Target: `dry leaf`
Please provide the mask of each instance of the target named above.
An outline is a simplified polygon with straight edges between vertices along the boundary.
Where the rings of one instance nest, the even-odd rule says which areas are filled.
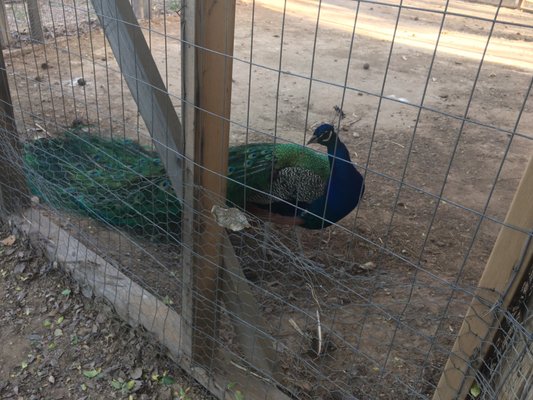
[[[16,241],[16,237],[15,235],[11,235],[1,241],[1,243],[5,246],[12,246]]]

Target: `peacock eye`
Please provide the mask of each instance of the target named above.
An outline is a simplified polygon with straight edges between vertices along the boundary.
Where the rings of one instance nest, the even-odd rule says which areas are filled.
[[[235,167],[229,166],[228,169],[228,174],[232,174],[235,170]]]

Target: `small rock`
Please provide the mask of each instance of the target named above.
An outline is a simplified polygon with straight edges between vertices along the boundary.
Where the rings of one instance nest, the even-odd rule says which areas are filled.
[[[15,275],[19,275],[23,273],[25,271],[26,267],[26,263],[17,263],[13,271]]]
[[[365,271],[370,271],[376,268],[376,264],[374,262],[370,261],[367,262],[359,265],[359,268]]]
[[[360,136],[361,135],[357,132],[353,132],[352,136],[355,138],[359,138]]]
[[[142,376],[143,371],[142,368],[138,367],[132,371],[130,377],[132,378],[130,379],[136,380],[140,379]]]
[[[16,237],[15,235],[11,235],[1,241],[0,243],[5,246],[12,246],[16,241]]]
[[[54,376],[50,375],[48,378],[48,383],[49,381],[52,385],[53,384],[55,383],[55,379]]]
[[[89,299],[91,299],[93,294],[93,292],[90,286],[86,285],[85,285],[81,287],[81,292],[83,296]]]
[[[28,340],[33,341],[42,341],[42,336],[37,334],[31,334],[27,336]]]

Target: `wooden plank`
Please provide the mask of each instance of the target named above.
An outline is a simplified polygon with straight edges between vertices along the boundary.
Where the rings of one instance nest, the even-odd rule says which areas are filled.
[[[499,363],[491,375],[491,382],[500,400],[504,400],[527,399],[531,394],[531,382],[533,382],[533,343],[530,337],[524,334],[522,330],[514,329],[510,337],[506,342],[505,349],[497,349],[503,351],[499,359]],[[526,332],[533,332],[533,295],[526,304],[526,311],[523,317],[523,330]],[[529,262],[530,274],[533,267],[533,257],[531,257]]]
[[[520,3],[520,8],[525,11],[533,11],[533,0],[522,0],[521,5]]]
[[[274,376],[276,355],[274,342],[266,333],[266,324],[261,316],[259,307],[243,274],[228,237],[225,232],[220,232],[224,237],[224,273],[221,280],[222,284],[222,299],[231,316],[241,349],[247,362],[267,376]],[[194,1],[188,0],[183,3],[182,16],[182,88],[183,98],[182,111],[187,159],[193,160],[195,156],[195,126],[197,94],[196,78],[198,74],[196,67],[196,53],[195,48],[192,44],[196,39],[196,6]],[[182,228],[184,247],[183,251],[184,279],[184,286],[187,287],[186,281],[192,284],[193,268],[194,263],[192,250],[194,246],[194,210],[189,207],[195,204],[194,175],[194,164],[191,160],[185,167],[185,196],[184,219]],[[183,309],[183,318],[190,322],[192,336],[192,294],[184,291],[182,305],[189,305]],[[184,315],[191,315],[187,319]]]
[[[38,0],[27,0],[27,5],[29,21],[30,32],[30,36],[32,40],[40,42],[44,42],[44,37],[38,2]]]
[[[518,286],[527,270],[527,265],[525,261],[532,257],[533,246],[526,247],[529,242],[529,235],[515,229],[503,226],[499,234],[484,271],[478,285],[478,289],[466,315],[461,328],[433,397],[434,400],[442,400],[454,398],[461,399],[465,398],[472,384],[476,370],[479,366],[492,342],[500,322],[497,313],[498,308],[506,309],[514,297]],[[533,230],[533,175],[533,157],[532,157],[523,176],[505,220],[505,224],[530,232]]]
[[[216,350],[215,339],[217,335],[217,304],[220,300],[219,295],[219,270],[222,260],[222,241],[226,232],[214,222],[210,212],[213,205],[225,198],[226,186],[227,157],[229,142],[229,122],[231,103],[233,41],[234,40],[235,0],[220,0],[212,2],[196,1],[195,6],[196,83],[196,97],[194,149],[195,171],[195,186],[203,189],[195,193],[195,208],[198,212],[194,235],[194,250],[196,254],[193,272],[194,329],[193,346],[193,359],[207,365],[212,359]]]
[[[182,175],[183,153],[183,141],[181,131],[181,124],[144,36],[128,0],[113,0],[107,1],[91,0],[98,17],[132,95],[136,102],[140,113],[154,142],[156,148],[165,166],[167,173],[178,198],[183,198],[183,179]]]
[[[9,45],[10,39],[10,33],[5,4],[5,0],[0,0],[0,49]]]
[[[194,250],[195,201],[195,167],[194,163],[195,151],[195,122],[196,110],[195,106],[197,101],[196,49],[193,45],[196,33],[195,26],[196,11],[195,0],[182,0],[181,28],[182,100],[182,113],[184,140],[185,158],[183,180],[184,178],[184,189],[182,220],[182,262],[183,270],[182,277],[183,281],[182,298],[182,317],[184,321],[184,327],[182,337],[182,347],[187,353],[189,363],[192,357],[193,313],[194,306],[193,299]]]
[[[229,382],[237,382],[240,390],[250,399],[289,400],[287,396],[255,376],[247,373],[231,363],[232,355],[227,352],[221,352],[219,358],[213,362],[213,370],[207,371],[201,367],[183,363],[184,352],[180,346],[183,321],[179,314],[134,281],[122,273],[120,264],[111,258],[102,258],[54,222],[40,209],[29,209],[22,215],[12,215],[11,219],[17,228],[29,236],[35,245],[43,246],[51,259],[58,261],[60,266],[68,272],[81,286],[90,288],[96,296],[106,299],[114,308],[119,316],[133,326],[141,325],[169,350],[169,356],[219,399],[235,400],[235,394],[227,388]]]
[[[0,50],[0,160],[0,216],[4,216],[12,212],[18,211],[22,207],[28,204],[29,197],[25,177],[19,162],[16,162],[21,159],[21,152],[11,98],[7,73],[2,50]]]

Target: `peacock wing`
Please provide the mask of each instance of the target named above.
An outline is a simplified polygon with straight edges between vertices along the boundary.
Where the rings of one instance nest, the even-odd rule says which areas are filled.
[[[250,203],[265,205],[271,204],[277,198],[293,203],[298,202],[311,202],[323,194],[329,175],[329,164],[327,156],[316,152],[308,148],[293,144],[253,144],[232,147],[229,151],[228,168],[228,200],[240,206]]]

